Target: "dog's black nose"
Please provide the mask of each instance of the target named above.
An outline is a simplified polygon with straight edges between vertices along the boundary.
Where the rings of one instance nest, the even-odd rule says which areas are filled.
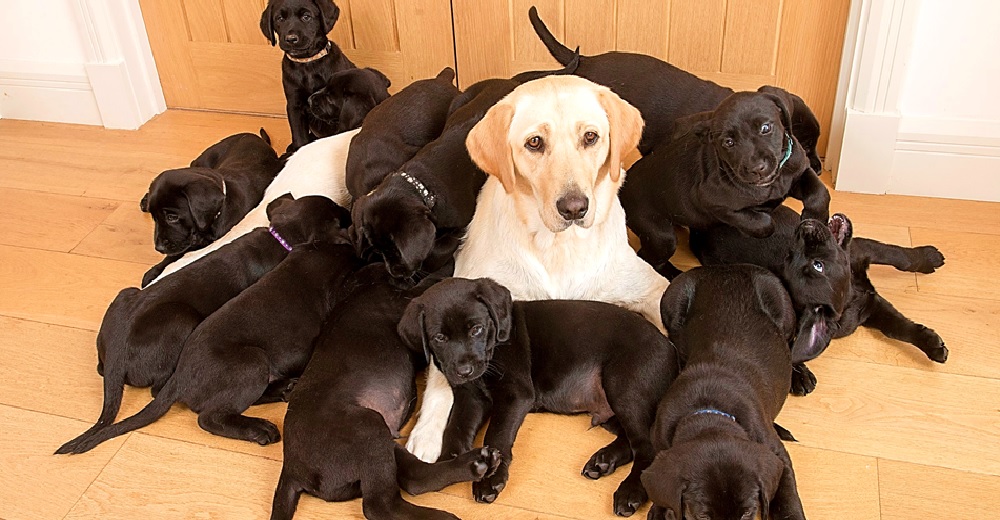
[[[299,39],[299,36],[294,34],[289,34],[285,36],[285,41],[290,44],[294,44],[298,43]]]
[[[752,172],[762,177],[767,173],[768,165],[766,161],[761,161],[752,168]]]
[[[587,197],[579,193],[572,193],[559,199],[556,204],[558,211],[563,218],[568,221],[573,221],[581,219],[586,215],[589,205],[589,201]]]
[[[456,367],[456,373],[463,377],[467,377],[473,373],[474,369],[473,364],[463,364]]]

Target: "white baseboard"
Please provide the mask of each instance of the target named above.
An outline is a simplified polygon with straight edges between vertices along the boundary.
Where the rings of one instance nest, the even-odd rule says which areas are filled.
[[[22,119],[55,122],[102,125],[101,113],[85,68],[78,64],[20,62],[11,60],[0,60],[0,117],[12,119]]]
[[[837,190],[867,193],[886,193],[893,164],[899,117],[893,114],[871,114],[848,109],[845,117],[843,137],[835,174],[836,182],[835,186]]]
[[[994,156],[927,151],[897,150],[895,154],[893,170],[886,193],[907,195],[1000,202],[1000,148],[993,148]]]

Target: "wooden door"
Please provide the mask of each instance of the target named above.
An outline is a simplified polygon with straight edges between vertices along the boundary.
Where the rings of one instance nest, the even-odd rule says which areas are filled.
[[[557,38],[571,48],[579,45],[583,54],[599,54],[613,49],[650,54],[707,79],[738,90],[754,90],[765,84],[780,86],[801,96],[815,112],[824,130],[818,149],[825,152],[834,101],[850,0],[453,0],[458,81],[462,87],[487,77],[507,77],[520,71],[559,68],[532,30],[526,13],[532,4]]]
[[[204,109],[284,115],[285,105],[281,83],[281,50],[271,46],[259,29],[259,22],[266,0],[139,0],[154,57],[168,107]],[[377,68],[391,79],[393,93],[416,79],[431,77],[447,66],[455,67],[450,0],[335,0],[342,13],[330,36],[356,65]]]

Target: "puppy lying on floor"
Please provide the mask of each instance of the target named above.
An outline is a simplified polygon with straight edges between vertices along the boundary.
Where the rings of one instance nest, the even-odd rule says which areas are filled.
[[[894,266],[897,270],[929,274],[944,264],[944,256],[933,246],[906,248],[859,237],[852,240],[852,224],[843,214],[835,214],[826,225],[814,220],[801,221],[792,209],[782,206],[773,211],[776,232],[768,239],[753,239],[732,228],[721,226],[691,233],[691,249],[702,264],[751,263],[765,267],[781,277],[793,300],[800,320],[795,349],[800,354],[794,361],[798,363],[817,357],[826,349],[832,339],[850,335],[861,325],[877,329],[888,337],[913,344],[934,361],[944,364],[949,354],[941,337],[931,329],[910,320],[879,295],[867,274],[871,263]],[[803,395],[815,389],[816,379],[805,365],[797,364],[792,388],[793,393]]]
[[[810,167],[806,154],[791,132],[794,104],[790,104],[786,95],[762,91],[736,93],[729,96],[713,111],[692,115],[679,122],[675,139],[661,144],[631,167],[620,195],[629,226],[641,241],[640,256],[669,279],[681,272],[669,262],[676,249],[675,224],[702,230],[718,222],[730,225],[753,237],[764,238],[775,231],[770,212],[790,196],[804,201],[804,217],[827,220],[830,196],[825,186]]]
[[[285,241],[284,245],[266,229],[261,228],[224,247],[207,259],[145,289],[129,288],[122,290],[108,308],[97,337],[98,371],[104,378],[104,405],[97,423],[81,435],[60,447],[56,453],[78,453],[94,447],[91,438],[114,421],[120,408],[124,384],[139,387],[151,387],[154,398],[174,371],[183,346],[190,335],[202,321],[254,283],[286,258],[289,252],[286,244],[294,247],[312,240],[326,232],[331,224],[325,214],[315,212],[315,204],[305,200],[284,203],[283,199],[268,205],[268,216],[275,224],[273,228]]]
[[[371,68],[352,68],[335,73],[326,86],[309,96],[308,101],[309,110],[312,115],[310,130],[316,138],[322,138],[359,128],[369,112],[380,103],[389,97],[388,89],[391,85],[390,80],[378,70]]]
[[[406,348],[395,329],[409,300],[423,289],[399,290],[382,265],[370,264],[347,280],[342,295],[316,343],[314,355],[291,394],[284,424],[284,454],[281,474],[275,491],[271,520],[291,520],[303,491],[328,501],[344,501],[360,498],[366,519],[401,518],[456,519],[450,513],[413,505],[400,497],[400,487],[412,495],[437,490],[457,482],[478,480],[494,471],[499,461],[498,451],[486,448],[471,450],[447,461],[430,464],[420,461],[393,440],[409,417],[416,399],[415,372],[423,366],[423,351]]]
[[[789,346],[796,322],[793,306],[779,279],[764,268],[748,265],[698,267],[675,278],[665,292],[662,301],[663,322],[684,363],[682,370],[660,403],[651,436],[658,455],[640,479],[654,504],[649,513],[649,520],[705,518],[720,519],[804,520],[791,461],[772,424],[789,392],[792,367]]]
[[[703,79],[656,58],[640,54],[614,51],[600,55],[580,57],[576,74],[591,81],[608,87],[641,112],[646,124],[638,148],[642,155],[648,155],[655,146],[670,139],[675,133],[675,121],[682,117],[714,109],[727,97],[735,92],[731,89]],[[819,122],[800,97],[789,95],[793,118],[790,130],[804,149],[811,168],[818,173],[823,170],[815,148],[820,135]],[[539,17],[536,8],[530,7],[528,15],[534,30],[554,58],[564,65],[569,63],[579,54],[557,41]]]
[[[280,436],[277,426],[263,419],[241,415],[251,404],[283,400],[289,387],[304,369],[312,353],[313,341],[318,336],[344,278],[358,267],[346,230],[350,214],[325,197],[312,196],[296,201],[288,194],[271,203],[273,217],[270,230],[275,240],[289,251],[285,259],[271,271],[209,316],[192,333],[184,344],[175,370],[156,397],[138,413],[72,444],[72,453],[83,453],[107,440],[150,424],[166,414],[174,403],[181,402],[198,414],[198,423],[205,430],[220,436],[250,441],[265,445],[278,441]],[[282,234],[277,231],[296,228],[280,210],[282,204],[298,204],[315,224],[309,226],[310,235]]]
[[[613,472],[617,467],[634,460],[630,474],[622,481],[614,496],[614,514],[630,517],[648,498],[640,482],[640,474],[654,458],[649,435],[657,403],[677,373],[677,356],[671,344],[654,326],[639,315],[612,304],[588,301],[550,300],[512,303],[510,291],[488,278],[473,280],[451,277],[433,286],[411,302],[399,323],[400,336],[414,349],[424,349],[452,386],[456,400],[444,436],[442,452],[446,458],[470,449],[480,427],[489,419],[484,444],[500,450],[501,462],[495,473],[473,484],[473,497],[480,502],[493,502],[507,483],[515,437],[528,412],[590,413],[594,425],[603,424],[613,417],[618,439],[595,454],[584,467],[583,474],[595,479]]]
[[[265,190],[284,165],[272,148],[270,138],[262,127],[259,136],[247,133],[229,136],[208,148],[186,168],[167,170],[155,177],[140,203],[140,210],[150,213],[154,223],[154,243],[156,250],[168,256],[149,273],[158,273],[168,264],[185,252],[202,248],[225,234],[260,202]],[[146,285],[156,274],[146,274],[142,286]]]

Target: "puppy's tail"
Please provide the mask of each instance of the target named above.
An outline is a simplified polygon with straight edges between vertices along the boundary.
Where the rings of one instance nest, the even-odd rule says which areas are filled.
[[[58,454],[77,454],[89,451],[102,442],[150,424],[166,414],[177,399],[178,395],[176,380],[171,377],[158,395],[139,412],[117,423],[98,428],[98,425],[76,438],[66,443],[54,453]]]
[[[299,486],[293,484],[292,480],[288,473],[287,466],[283,466],[282,471],[276,487],[272,504],[271,520],[291,520],[297,507],[302,490]]]
[[[539,17],[536,7],[531,6],[528,13],[530,21],[536,33],[540,39],[547,48],[552,56],[562,65],[569,65],[578,54],[558,41]]]
[[[273,144],[269,135],[263,127],[261,127],[259,131],[259,134],[262,140],[264,141],[269,145]]]

